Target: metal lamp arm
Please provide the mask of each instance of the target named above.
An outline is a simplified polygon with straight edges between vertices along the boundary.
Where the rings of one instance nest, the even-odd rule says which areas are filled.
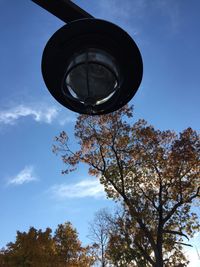
[[[87,18],[93,18],[93,16],[82,9],[70,0],[30,0],[32,1],[40,6],[60,19],[66,23],[68,23],[72,21]]]

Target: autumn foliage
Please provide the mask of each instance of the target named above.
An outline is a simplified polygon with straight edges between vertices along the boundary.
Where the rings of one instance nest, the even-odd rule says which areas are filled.
[[[108,198],[121,202],[127,214],[123,224],[125,224],[130,238],[128,247],[133,249],[128,251],[131,266],[140,266],[135,263],[142,262],[143,266],[161,267],[166,266],[188,266],[183,253],[183,246],[188,245],[188,241],[199,228],[199,222],[194,206],[198,203],[200,195],[200,137],[196,131],[188,128],[178,134],[171,130],[162,131],[156,129],[143,120],[132,123],[132,108],[127,106],[120,110],[104,116],[93,116],[79,115],[75,127],[75,136],[80,147],[77,151],[72,151],[70,147],[67,133],[63,131],[56,138],[53,150],[61,155],[63,161],[66,165],[65,173],[75,170],[79,163],[87,164],[91,175],[97,176],[100,181],[104,186]],[[119,237],[117,233],[112,238],[114,248],[123,251],[122,246],[126,244],[123,234]]]
[[[94,262],[94,258],[91,247],[83,247],[80,242],[76,231],[69,222],[67,223],[58,225],[54,235],[52,235],[52,231],[49,227],[44,231],[35,229],[34,227],[31,227],[28,232],[17,232],[16,240],[14,243],[12,242],[7,245],[6,249],[2,249],[0,255],[0,266],[3,267],[90,267]]]

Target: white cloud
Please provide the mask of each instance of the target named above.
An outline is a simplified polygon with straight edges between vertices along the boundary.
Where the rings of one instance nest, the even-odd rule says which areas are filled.
[[[18,105],[14,107],[1,110],[0,111],[0,124],[9,125],[14,125],[18,121],[24,117],[30,117],[37,122],[41,122],[49,124],[53,123],[55,121],[61,125],[63,126],[64,125],[68,123],[73,122],[75,121],[75,117],[67,112],[63,112],[55,106],[49,106],[45,104],[40,103],[37,104],[33,104],[23,105],[25,104]]]
[[[50,188],[50,191],[53,196],[58,199],[75,198],[79,198],[92,197],[96,198],[105,197],[105,195],[103,187],[98,180],[99,179],[93,180],[95,179],[85,179],[87,180],[83,180],[75,184],[66,184],[54,185],[54,186]]]
[[[18,120],[23,117],[32,116],[35,121],[40,122],[51,123],[53,119],[57,116],[58,112],[55,107],[43,107],[38,108],[38,107],[22,105],[18,105],[18,106],[8,109],[0,111],[0,123],[5,124],[13,124]]]
[[[26,166],[24,169],[19,172],[16,176],[9,178],[8,183],[8,185],[20,185],[34,181],[38,180],[38,179],[34,174],[34,167],[32,166]]]

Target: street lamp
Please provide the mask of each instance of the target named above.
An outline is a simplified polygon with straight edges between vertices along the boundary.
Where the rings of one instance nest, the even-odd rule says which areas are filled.
[[[123,30],[115,24],[102,20],[96,19],[69,0],[32,0],[67,23],[52,36],[45,47],[42,58],[42,72],[45,83],[52,96],[60,103],[64,106],[74,111],[82,114],[97,115],[109,113],[114,111],[125,105],[135,94],[141,82],[143,69],[142,60],[141,55],[137,46],[131,37]]]

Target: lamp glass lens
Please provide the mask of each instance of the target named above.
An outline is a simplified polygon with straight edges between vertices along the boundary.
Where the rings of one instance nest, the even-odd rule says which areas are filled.
[[[67,69],[67,72],[65,78],[65,87],[68,91],[72,97],[78,100],[86,105],[90,105],[92,106],[99,105],[109,100],[113,96],[117,89],[119,84],[119,72],[115,61],[112,56],[105,52],[100,50],[94,49],[89,49],[85,51],[75,55],[72,59]]]

